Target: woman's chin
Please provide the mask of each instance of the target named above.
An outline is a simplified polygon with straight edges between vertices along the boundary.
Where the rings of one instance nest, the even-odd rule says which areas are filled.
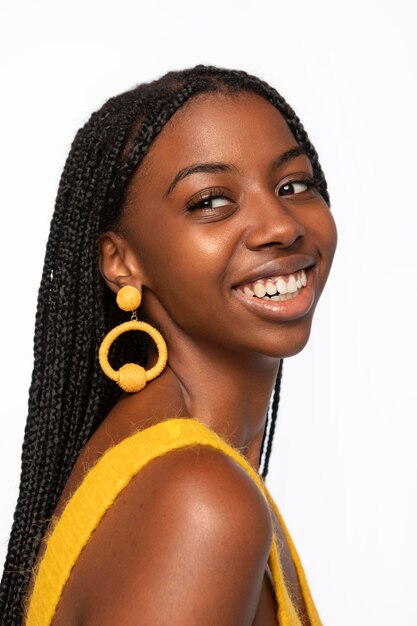
[[[311,321],[301,326],[295,324],[283,330],[278,331],[274,337],[269,336],[269,341],[260,341],[258,344],[258,352],[267,356],[275,358],[285,358],[293,356],[301,352],[308,342],[311,332]]]

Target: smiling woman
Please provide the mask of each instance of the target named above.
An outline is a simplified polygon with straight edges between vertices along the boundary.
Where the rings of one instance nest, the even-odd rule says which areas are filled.
[[[309,338],[313,314],[330,269],[336,245],[336,230],[330,210],[326,183],[316,153],[295,113],[273,88],[244,72],[201,65],[169,74],[109,100],[78,133],[64,169],[51,228],[39,297],[35,342],[35,361],[23,455],[21,487],[0,592],[2,624],[35,626],[139,624],[261,626],[313,626],[320,623],[296,549],[265,483],[277,412],[283,358],[300,352]],[[127,330],[145,330],[158,347],[141,332],[124,334],[111,349],[113,340]],[[267,425],[271,397],[271,424]]]

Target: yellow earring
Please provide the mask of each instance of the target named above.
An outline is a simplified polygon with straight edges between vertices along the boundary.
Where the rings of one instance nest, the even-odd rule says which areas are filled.
[[[124,391],[133,393],[141,390],[145,387],[147,382],[152,380],[161,374],[166,364],[168,356],[166,343],[161,334],[153,327],[145,322],[137,320],[136,310],[139,306],[141,302],[141,292],[133,286],[124,286],[117,293],[116,301],[119,307],[124,311],[132,311],[132,319],[115,327],[107,334],[102,343],[99,350],[99,362],[101,367],[106,375],[117,383]],[[110,365],[108,359],[108,354],[111,346],[115,339],[123,333],[132,330],[138,330],[143,331],[149,334],[155,342],[158,350],[158,360],[156,364],[148,370],[137,364],[131,363],[124,364],[117,372]]]

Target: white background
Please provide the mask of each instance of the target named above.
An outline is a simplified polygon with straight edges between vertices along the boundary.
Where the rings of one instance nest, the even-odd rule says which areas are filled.
[[[322,618],[326,626],[411,626],[417,624],[415,560],[417,519],[416,388],[416,171],[416,16],[412,1],[353,0],[343,4],[330,0],[266,1],[230,3],[179,0],[175,2],[89,1],[56,2],[14,0],[0,17],[1,21],[1,198],[1,414],[0,461],[1,481],[0,556],[4,555],[19,483],[20,456],[32,362],[32,341],[37,290],[59,176],[75,132],[108,97],[168,71],[203,63],[248,70],[271,82],[295,108],[317,149],[329,183],[333,210],[339,229],[339,245],[331,277],[318,309],[311,341],[300,355],[286,361],[279,418],[269,482],[298,547]]]

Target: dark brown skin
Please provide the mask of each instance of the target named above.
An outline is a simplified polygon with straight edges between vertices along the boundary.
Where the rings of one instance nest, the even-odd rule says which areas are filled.
[[[133,180],[118,233],[108,232],[101,238],[101,271],[109,287],[116,293],[123,285],[132,284],[143,291],[142,311],[158,324],[168,344],[169,360],[165,372],[142,391],[122,398],[99,428],[78,459],[56,511],[58,515],[90,465],[109,447],[137,430],[173,416],[196,417],[241,451],[257,470],[267,408],[281,358],[299,353],[308,340],[314,310],[328,276],[336,246],[336,228],[328,206],[315,188],[284,196],[277,192],[287,182],[313,173],[309,159],[303,154],[275,169],[272,162],[282,153],[299,146],[282,117],[272,105],[254,94],[242,93],[235,96],[210,95],[193,99],[175,114],[155,140]],[[271,515],[263,498],[248,475],[232,460],[213,450],[201,446],[171,453],[147,466],[132,481],[106,515],[77,562],[63,594],[53,626],[132,626],[215,626],[266,626],[276,624],[275,600],[267,564],[272,535]],[[281,322],[265,318],[242,305],[233,288],[258,266],[298,254],[313,256],[314,302],[308,311],[297,319]],[[291,557],[277,520],[272,521],[283,542],[283,564],[292,596],[302,616],[305,609]],[[179,181],[170,194],[164,195],[179,169],[201,162],[219,162],[231,165],[231,172],[194,173]],[[226,197],[205,209],[187,210],[186,205],[199,191],[220,187]]]

